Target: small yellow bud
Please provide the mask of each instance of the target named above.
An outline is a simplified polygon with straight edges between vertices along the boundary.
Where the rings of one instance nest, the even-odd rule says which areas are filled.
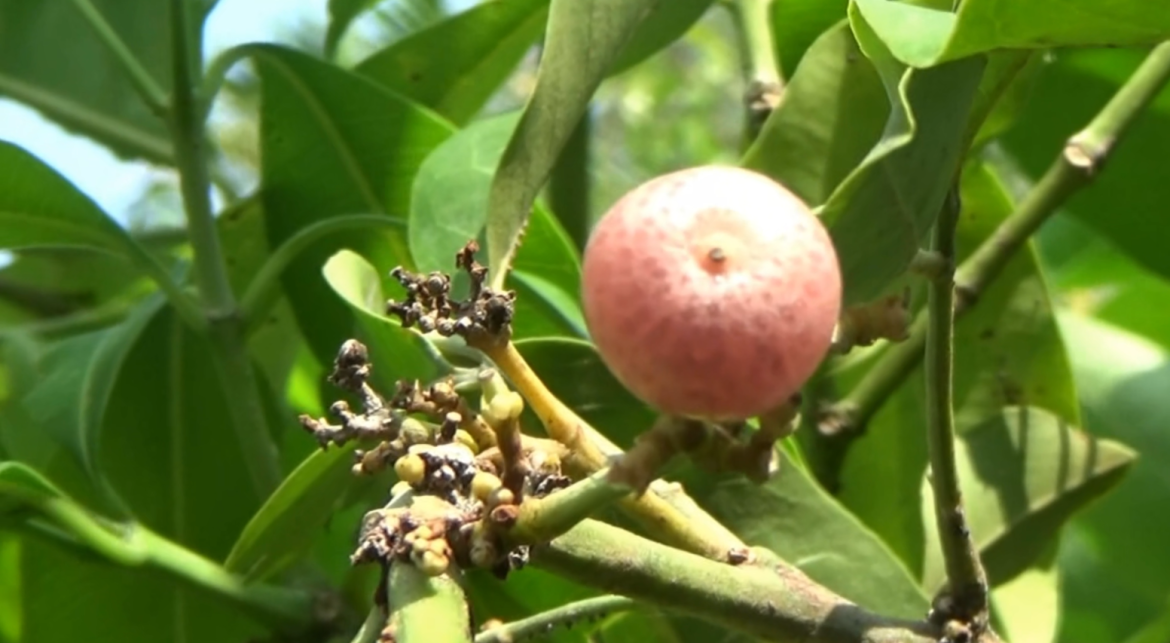
[[[492,493],[501,488],[502,484],[501,480],[495,475],[484,471],[476,473],[471,483],[471,490],[473,497],[482,502],[487,502]]]
[[[395,464],[395,471],[399,479],[410,484],[416,484],[422,481],[426,473],[426,466],[422,458],[415,454],[408,454],[398,459]]]

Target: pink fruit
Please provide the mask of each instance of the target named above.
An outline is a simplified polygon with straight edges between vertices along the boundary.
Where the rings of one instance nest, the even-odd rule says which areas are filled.
[[[718,420],[744,419],[773,410],[798,391],[826,355],[841,308],[841,280],[837,257],[826,229],[797,196],[762,174],[734,167],[704,166],[675,172],[650,180],[623,196],[598,223],[585,250],[582,287],[584,315],[595,345],[611,372],[635,395],[664,413]]]

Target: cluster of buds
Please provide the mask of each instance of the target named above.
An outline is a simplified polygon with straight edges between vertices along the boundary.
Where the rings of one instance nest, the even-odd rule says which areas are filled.
[[[511,291],[498,292],[484,285],[488,270],[474,260],[474,255],[479,246],[473,239],[456,256],[456,266],[467,273],[471,283],[469,296],[461,301],[451,298],[451,278],[444,273],[434,272],[424,275],[415,274],[399,266],[390,273],[407,291],[404,301],[387,301],[387,313],[399,318],[403,327],[413,327],[424,333],[435,332],[446,337],[459,334],[471,343],[485,340],[506,341],[510,335],[510,328],[514,307],[515,293]]]
[[[832,351],[841,355],[859,346],[863,347],[873,345],[879,338],[895,342],[903,341],[908,338],[911,321],[910,302],[910,292],[908,288],[901,293],[887,296],[871,302],[843,310],[834,333]]]

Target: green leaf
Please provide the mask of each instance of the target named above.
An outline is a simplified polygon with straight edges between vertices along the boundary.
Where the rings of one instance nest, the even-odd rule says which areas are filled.
[[[1081,425],[1079,407],[1064,344],[1054,320],[1045,282],[1031,246],[1026,246],[1011,260],[997,279],[982,294],[977,305],[956,320],[954,343],[954,393],[959,431],[982,424],[1004,406],[1025,405],[1044,409],[1072,426]],[[866,433],[851,446],[842,469],[840,499],[889,544],[915,575],[923,572],[925,525],[919,513],[904,511],[907,506],[920,506],[922,479],[927,463],[924,408],[925,381],[919,365],[869,422]],[[970,163],[964,170],[961,185],[962,206],[957,237],[960,264],[1012,212],[1014,205],[992,170],[982,163]],[[848,391],[874,360],[865,360],[835,376],[837,390]]]
[[[1056,561],[1056,549],[1054,541],[1042,560],[1025,570],[1010,581],[993,588],[991,595],[994,616],[997,621],[996,631],[1008,640],[1042,643],[1055,643],[1061,618],[1061,603],[1059,570]]]
[[[652,56],[680,38],[697,22],[702,18],[713,4],[715,0],[674,0],[655,3],[638,26],[606,75],[614,75],[622,72]]]
[[[1079,310],[1096,318],[1157,342],[1165,349],[1170,349],[1170,310],[1162,306],[1151,306],[1149,302],[1170,300],[1170,282],[1145,268],[1117,250],[1088,227],[1069,217],[1058,217],[1045,226],[1068,228],[1069,241],[1057,239],[1052,241],[1066,245],[1076,243],[1076,256],[1071,260],[1046,271],[1055,290],[1062,292],[1069,301],[1076,302]],[[1039,244],[1043,251],[1044,240]],[[1070,241],[1075,234],[1076,241]]]
[[[61,491],[34,470],[23,464],[16,462],[0,462],[0,510],[0,516],[10,513],[26,504],[35,504],[51,499],[63,497]]]
[[[0,532],[0,640],[6,643],[19,641],[22,627],[21,618],[23,607],[22,603],[20,570],[21,542],[17,535]]]
[[[520,117],[520,113],[509,113],[475,122],[440,145],[423,163],[415,180],[408,233],[413,257],[418,270],[452,272],[456,253],[470,240],[480,237],[484,226],[493,172]],[[579,302],[580,259],[570,238],[557,221],[541,204],[536,203],[523,242],[517,252],[506,285],[518,291],[513,333],[516,338],[547,336],[584,336],[585,326]]]
[[[0,3],[0,95],[25,103],[71,131],[95,139],[120,155],[165,164],[172,163],[172,151],[164,120],[151,113],[139,97],[121,65],[72,2],[17,2]],[[92,0],[92,4],[163,91],[169,90],[171,52],[168,4],[152,0]]]
[[[370,56],[356,67],[355,71],[406,97],[430,108],[457,124],[465,123],[476,114],[513,71],[544,30],[550,0],[511,0],[507,2],[486,2],[415,33]]]
[[[685,480],[685,486],[708,511],[751,545],[766,547],[832,590],[868,609],[903,618],[921,618],[928,608],[928,600],[906,569],[880,540],[837,502],[781,451],[780,472],[764,485],[756,485],[738,477],[726,477],[719,481],[706,474],[692,475]],[[856,561],[866,561],[863,567]]]
[[[1070,351],[1084,412],[1086,428],[1101,438],[1120,440],[1142,455],[1120,487],[1075,519],[1059,559],[1064,576],[1064,603],[1068,615],[1062,627],[1062,640],[1095,643],[1126,640],[1139,626],[1163,613],[1170,590],[1170,557],[1160,554],[1170,535],[1170,524],[1151,515],[1151,509],[1170,503],[1170,484],[1163,464],[1170,455],[1170,409],[1165,391],[1170,390],[1170,355],[1158,345],[1109,324],[1067,312],[1058,317]]]
[[[440,118],[363,77],[290,50],[264,45],[253,45],[242,51],[252,56],[261,80],[260,138],[262,195],[269,245],[275,247],[301,229],[325,218],[350,214],[383,214],[404,219],[409,210],[410,186],[425,156],[452,133],[452,127]],[[334,296],[322,278],[321,265],[340,248],[348,248],[363,255],[387,281],[390,269],[397,265],[412,266],[404,231],[391,229],[339,233],[320,240],[293,262],[281,278],[301,330],[320,363],[330,364],[339,344],[352,333],[353,314]]]
[[[291,473],[246,525],[225,561],[223,566],[230,572],[243,575],[253,582],[262,581],[284,570],[305,554],[337,507],[346,490],[354,484],[355,478],[351,470],[356,442],[342,448],[317,449]]]
[[[1170,257],[1159,240],[1164,231],[1160,215],[1170,198],[1170,182],[1165,181],[1163,169],[1158,161],[1164,154],[1164,141],[1170,140],[1170,92],[1163,91],[1153,102],[1112,150],[1104,170],[1095,178],[1091,187],[1076,194],[1065,205],[1066,212],[1144,267],[1165,278],[1170,276]],[[1027,105],[1017,125],[1002,137],[1005,148],[1028,176],[1039,177],[1052,163],[1068,138],[1087,124],[1124,82],[1143,59],[1145,52],[1132,50],[1059,51],[1054,62],[1041,70]]]
[[[898,59],[914,67],[928,67],[980,53],[1004,49],[1067,47],[1152,45],[1170,37],[1170,13],[1144,0],[1032,0],[1015,4],[1008,11],[999,0],[964,0],[957,14],[946,10],[884,0],[852,0],[855,5]]]
[[[504,154],[491,186],[486,231],[488,266],[495,286],[502,284],[538,192],[547,179],[564,145],[584,113],[591,96],[648,11],[657,3],[652,0],[555,0],[551,8],[545,44],[534,90]]]
[[[848,0],[772,0],[770,22],[777,56],[782,73],[785,78],[794,78],[795,74],[814,42],[828,32],[847,15]]]
[[[325,52],[331,56],[335,51],[341,39],[354,19],[369,6],[375,4],[375,0],[329,0],[327,5],[329,17],[325,38]]]
[[[12,144],[0,141],[0,248],[79,247],[125,255],[132,242],[124,230],[104,213],[101,209],[57,172],[26,151]]]
[[[864,57],[846,23],[842,22],[825,32],[811,45],[800,66],[785,88],[778,105],[741,161],[743,166],[766,174],[781,182],[812,206],[823,204],[842,180],[859,165],[880,138],[889,113],[889,103],[881,80],[870,61]]]
[[[42,376],[24,398],[23,404],[30,418],[45,429],[57,443],[69,450],[115,510],[125,510],[117,496],[108,486],[108,473],[101,464],[100,455],[107,412],[120,373],[129,353],[150,321],[159,312],[162,301],[156,297],[140,305],[131,316],[117,326],[68,338],[55,344],[42,354],[38,366]]]
[[[973,57],[928,70],[906,70],[890,58],[888,52],[856,12],[851,10],[852,25],[864,52],[874,62],[890,96],[893,107],[883,135],[866,159],[838,186],[824,207],[822,215],[828,225],[842,264],[845,304],[855,304],[875,298],[905,271],[935,219],[945,197],[957,175],[964,152],[965,124],[983,73],[984,60]]]
[[[956,446],[956,458],[966,517],[991,582],[994,586],[1011,579],[1031,565],[1073,514],[1117,485],[1133,463],[1135,453],[1117,442],[1095,439],[1050,413],[1027,407],[1009,407],[996,417],[963,432]],[[945,582],[946,572],[935,530],[928,527],[923,582],[928,591],[935,591]],[[934,526],[933,496],[928,482],[923,481],[923,524]]]
[[[342,298],[355,314],[359,338],[368,346],[371,362],[376,365],[372,381],[376,387],[388,393],[393,391],[397,380],[403,378],[427,381],[437,374],[436,359],[428,349],[426,341],[415,331],[403,329],[397,322],[384,314],[386,298],[382,293],[380,281],[372,266],[356,253],[344,249],[329,259],[323,269],[324,277],[336,294]]]
[[[547,339],[518,340],[516,347],[552,392],[603,434],[623,448],[629,448],[635,437],[649,428],[656,415],[629,393],[604,365],[593,346],[585,341],[569,339]]]

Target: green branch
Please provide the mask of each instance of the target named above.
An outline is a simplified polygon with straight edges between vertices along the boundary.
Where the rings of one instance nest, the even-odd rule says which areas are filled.
[[[472,641],[469,610],[463,591],[458,582],[446,574],[434,577],[428,576],[413,564],[405,562],[395,562],[390,565],[387,577],[388,589],[387,595],[391,611],[386,628],[393,633],[393,640],[397,643],[468,643]]]
[[[1170,42],[1154,48],[1142,64],[1094,119],[1082,130],[1070,138],[1062,152],[1013,212],[969,257],[955,272],[956,315],[960,316],[972,307],[991,282],[997,277],[1012,258],[1069,197],[1092,182],[1105,166],[1109,155],[1136,119],[1170,78]],[[923,355],[927,325],[924,315],[915,320],[909,340],[889,347],[848,396],[835,405],[834,412],[841,414],[846,430],[856,435],[917,366]]]
[[[947,592],[954,602],[955,612],[965,622],[986,622],[988,606],[988,584],[963,509],[956,462],[953,396],[954,283],[951,271],[947,271],[930,283],[928,298],[929,321],[926,336],[926,391],[927,425],[930,470],[929,477],[934,499],[934,510],[948,581]],[[957,183],[948,195],[935,226],[933,248],[950,266],[955,257],[955,237],[961,207]]]
[[[269,437],[268,423],[245,341],[243,324],[230,284],[210,201],[210,183],[204,132],[204,109],[197,91],[200,86],[201,54],[201,28],[193,15],[197,6],[184,0],[171,0],[171,26],[173,46],[174,101],[172,105],[171,120],[180,185],[194,257],[194,270],[209,327],[209,339],[232,421],[256,491],[261,498],[267,497],[279,484],[281,476],[276,450]]]
[[[765,640],[787,640],[818,643],[935,643],[941,637],[935,626],[879,616],[864,610],[812,581],[800,571],[786,565],[752,565],[730,566],[654,542],[601,522],[588,519],[549,544],[533,548],[532,559],[535,565],[580,583],[670,611],[697,617]],[[991,634],[979,640],[983,643],[997,641]]]
[[[291,237],[284,241],[268,258],[252,280],[240,301],[239,310],[246,326],[251,330],[280,296],[280,278],[285,269],[303,252],[320,239],[339,231],[377,226],[402,227],[403,221],[382,215],[352,215],[329,218],[315,223],[299,230]]]
[[[546,635],[551,629],[559,625],[570,625],[579,621],[592,619],[616,612],[629,611],[638,605],[635,601],[621,596],[598,596],[570,603],[563,606],[542,612],[527,618],[490,628],[475,637],[474,643],[517,643],[527,638]]]
[[[783,83],[770,25],[770,11],[773,0],[736,0],[726,5],[734,19],[743,62],[746,87],[744,98],[747,115],[747,125],[745,135],[745,144],[750,144],[758,135],[764,123],[778,104],[783,87]]]
[[[608,504],[628,495],[632,490],[624,485],[613,484],[607,481],[609,469],[604,469],[563,489],[543,498],[527,498],[520,504],[520,511],[516,524],[505,534],[510,543],[518,545],[547,542],[568,531],[574,526]]]
[[[126,73],[134,87],[148,108],[157,116],[164,116],[168,111],[167,95],[90,0],[73,0],[74,5],[93,29],[98,38],[114,57]]]

